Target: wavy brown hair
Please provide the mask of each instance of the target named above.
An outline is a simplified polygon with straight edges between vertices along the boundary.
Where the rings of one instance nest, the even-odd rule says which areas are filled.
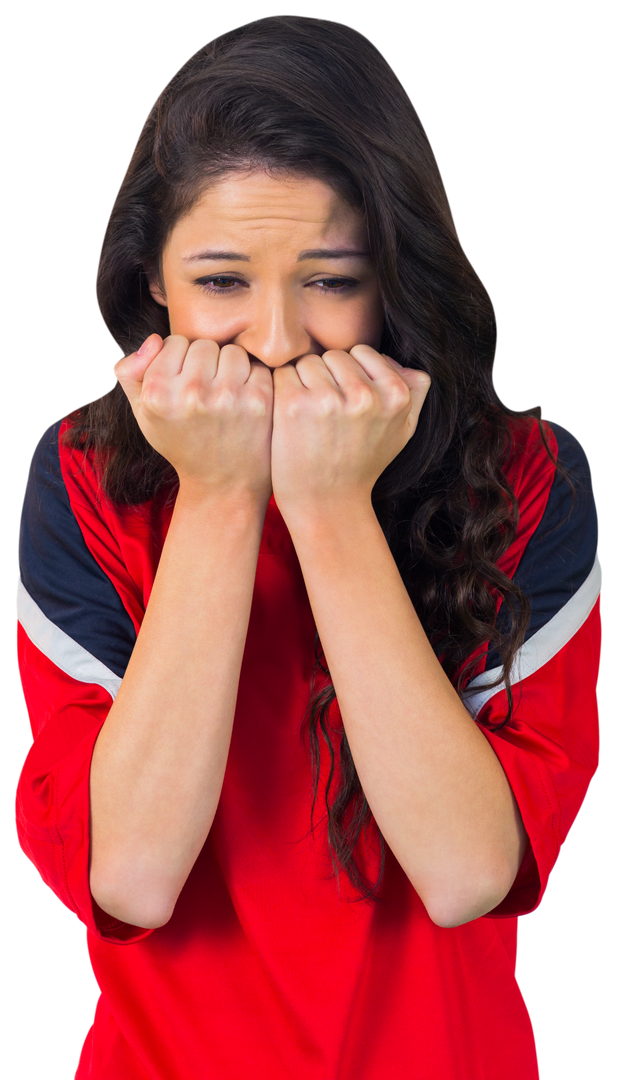
[[[539,408],[515,413],[500,402],[491,379],[497,332],[491,301],[459,242],[437,164],[422,125],[402,85],[378,50],[358,32],[335,22],[299,17],[264,18],[226,33],[198,51],[173,78],[155,104],[145,124],[113,208],[103,243],[98,276],[98,299],[105,322],[126,356],[151,333],[170,334],[167,309],[152,300],[146,274],[160,275],[161,253],[174,224],[193,207],[208,184],[232,170],[259,168],[275,174],[295,173],[324,180],[364,215],[386,315],[381,350],[406,365],[428,371],[432,381],[415,434],[375,483],[371,501],[410,597],[441,665],[460,693],[491,646],[502,658],[511,720],[513,703],[510,676],[514,654],[523,642],[530,613],[529,598],[496,565],[518,531],[518,505],[504,468],[511,445],[512,425],[538,423],[550,459]],[[335,874],[345,870],[360,899],[377,900],[385,864],[385,845],[362,789],[344,730],[334,729],[329,714],[336,695],[331,679],[315,691],[316,675],[330,677],[316,632],[313,678],[303,733],[308,731],[314,784],[311,826],[319,782],[321,733],[331,759],[326,791],[327,832]],[[74,412],[66,437],[73,446],[93,452],[101,464],[102,487],[111,500],[135,506],[155,498],[173,499],[178,486],[175,471],[145,440],[119,383],[108,395]],[[353,855],[359,835],[374,822],[382,855],[379,876],[371,886]],[[340,735],[338,788],[331,797],[336,757],[331,735]],[[507,615],[507,630],[497,616],[500,604]]]

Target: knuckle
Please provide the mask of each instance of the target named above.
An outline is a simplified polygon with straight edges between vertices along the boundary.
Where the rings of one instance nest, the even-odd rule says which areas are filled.
[[[348,397],[354,412],[363,413],[371,411],[374,405],[373,393],[370,387],[358,380],[349,390]]]
[[[220,412],[229,413],[235,411],[236,405],[237,395],[232,387],[223,383],[218,386],[216,395],[214,401],[215,408]]]
[[[268,411],[268,402],[263,395],[259,394],[260,395],[252,395],[247,401],[247,411],[251,417],[259,419],[264,417]]]
[[[244,347],[231,343],[224,346],[221,350],[221,358],[224,353],[226,358],[235,360],[244,359],[248,360],[248,355]]]
[[[395,407],[402,408],[408,405],[411,397],[411,392],[408,386],[402,380],[397,379],[391,390],[391,397]]]
[[[199,380],[193,378],[186,384],[183,397],[186,410],[190,412],[195,412],[200,408],[203,398],[203,391],[202,386]]]
[[[165,396],[158,381],[152,381],[147,384],[143,384],[139,400],[141,407],[147,409],[147,411],[153,414],[163,414],[165,410]]]
[[[192,355],[199,353],[209,353],[214,352],[218,353],[219,348],[215,340],[200,338],[195,340],[188,345],[188,353]]]

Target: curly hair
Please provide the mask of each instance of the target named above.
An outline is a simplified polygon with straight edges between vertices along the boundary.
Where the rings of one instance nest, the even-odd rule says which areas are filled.
[[[319,19],[285,16],[260,19],[223,35],[198,51],[169,82],[148,116],[112,210],[101,253],[97,293],[104,320],[126,355],[151,333],[170,334],[167,309],[152,300],[146,274],[160,274],[162,248],[174,226],[193,207],[209,183],[234,170],[261,169],[277,175],[293,173],[323,180],[364,216],[385,313],[381,350],[402,364],[427,371],[432,383],[414,436],[378,479],[372,491],[372,504],[409,595],[440,663],[459,693],[491,646],[500,652],[509,704],[506,724],[512,716],[511,669],[514,656],[523,641],[530,614],[529,598],[496,565],[517,532],[519,506],[505,470],[514,424],[538,423],[546,451],[562,473],[548,446],[538,408],[515,413],[499,401],[491,378],[496,344],[495,316],[489,296],[461,247],[436,161],[421,123],[403,87],[381,54],[364,36],[344,25]],[[328,837],[335,874],[345,870],[360,899],[376,901],[385,866],[385,846],[362,789],[344,730],[335,728],[329,715],[336,695],[316,632],[314,677],[302,735],[308,732],[314,784],[311,827],[319,782],[321,738],[327,747],[331,764],[325,793]],[[145,441],[119,383],[109,394],[73,413],[66,439],[99,459],[104,494],[118,503],[136,505],[160,496],[173,501],[178,484],[174,468]],[[372,822],[378,834],[382,867],[374,884],[365,879],[354,853],[359,836]],[[338,761],[338,788],[330,797]],[[496,621],[501,606],[508,619]],[[341,736],[336,753],[332,734]]]

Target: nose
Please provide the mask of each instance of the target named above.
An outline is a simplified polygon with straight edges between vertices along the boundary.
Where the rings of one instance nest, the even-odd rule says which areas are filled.
[[[298,307],[290,297],[279,294],[275,296],[271,294],[263,296],[262,301],[252,312],[249,325],[234,339],[234,343],[240,345],[253,357],[261,361],[272,369],[297,359],[306,353],[322,351],[318,343],[304,327]]]

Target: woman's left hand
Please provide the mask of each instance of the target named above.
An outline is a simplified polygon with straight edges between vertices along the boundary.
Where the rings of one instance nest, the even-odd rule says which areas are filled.
[[[356,345],[348,353],[341,350],[326,351],[322,357],[309,353],[295,362],[273,370],[274,392],[271,469],[274,498],[280,510],[316,512],[323,508],[350,501],[369,501],[374,484],[385,468],[401,451],[415,432],[419,415],[430,385],[428,373],[404,367],[367,345]]]

